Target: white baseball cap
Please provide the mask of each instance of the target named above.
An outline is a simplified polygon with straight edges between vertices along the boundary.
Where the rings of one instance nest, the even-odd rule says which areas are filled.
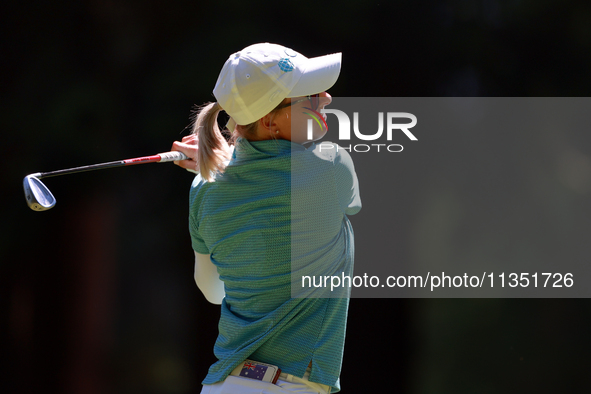
[[[213,91],[218,103],[235,122],[240,125],[246,125],[254,122],[268,114],[286,98],[305,96],[319,93],[327,90],[335,84],[340,72],[342,54],[338,53],[312,58],[308,58],[289,48],[280,45],[267,43],[261,43],[252,45],[231,55],[224,65],[219,76]]]

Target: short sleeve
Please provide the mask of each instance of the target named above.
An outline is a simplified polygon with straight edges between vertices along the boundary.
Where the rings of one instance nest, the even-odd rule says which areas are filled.
[[[346,215],[353,215],[359,212],[361,208],[361,201],[359,191],[359,185],[353,162],[349,154],[345,149],[337,148],[334,160],[335,170],[335,179],[338,197],[341,208]]]
[[[189,215],[189,229],[191,238],[192,246],[195,252],[203,254],[209,254],[210,252],[203,239],[200,235],[198,231],[198,226],[195,219],[193,215]]]
[[[203,238],[199,232],[199,222],[198,218],[202,200],[203,185],[205,182],[199,174],[194,179],[191,189],[189,201],[190,201],[189,208],[189,229],[193,250],[198,253],[205,254],[210,254],[209,250]]]

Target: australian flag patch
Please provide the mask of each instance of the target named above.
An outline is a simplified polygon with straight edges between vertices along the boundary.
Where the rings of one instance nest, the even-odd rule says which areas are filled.
[[[276,366],[255,361],[251,360],[245,360],[245,362],[237,367],[231,374],[235,376],[239,376],[252,379],[268,382],[275,384],[281,372],[281,370]]]
[[[257,364],[250,362],[245,362],[240,373],[240,376],[256,379],[262,381],[264,376],[267,371],[268,367],[263,365]]]

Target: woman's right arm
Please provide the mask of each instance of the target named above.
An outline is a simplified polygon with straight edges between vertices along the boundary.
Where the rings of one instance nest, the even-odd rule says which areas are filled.
[[[335,159],[335,176],[338,196],[341,207],[346,215],[353,215],[359,212],[362,206],[359,191],[359,184],[352,159],[346,150],[340,149]]]

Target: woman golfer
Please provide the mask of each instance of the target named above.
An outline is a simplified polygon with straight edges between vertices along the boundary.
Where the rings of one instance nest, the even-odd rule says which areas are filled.
[[[361,207],[357,178],[348,152],[329,142],[311,143],[326,133],[325,116],[321,110],[333,100],[326,91],[336,82],[340,71],[341,53],[309,58],[283,46],[265,43],[250,46],[230,56],[223,67],[213,92],[217,102],[204,105],[196,115],[192,135],[173,145],[173,150],[182,151],[193,159],[177,162],[182,167],[199,172],[192,185],[190,196],[190,233],[196,258],[195,277],[197,284],[208,300],[221,305],[219,335],[213,349],[218,361],[211,366],[203,384],[202,393],[327,393],[340,391],[339,378],[343,353],[348,304],[347,287],[334,288],[326,278],[351,276],[353,261],[353,232],[347,216],[357,213]],[[223,110],[230,116],[229,143],[217,126],[218,113]]]

